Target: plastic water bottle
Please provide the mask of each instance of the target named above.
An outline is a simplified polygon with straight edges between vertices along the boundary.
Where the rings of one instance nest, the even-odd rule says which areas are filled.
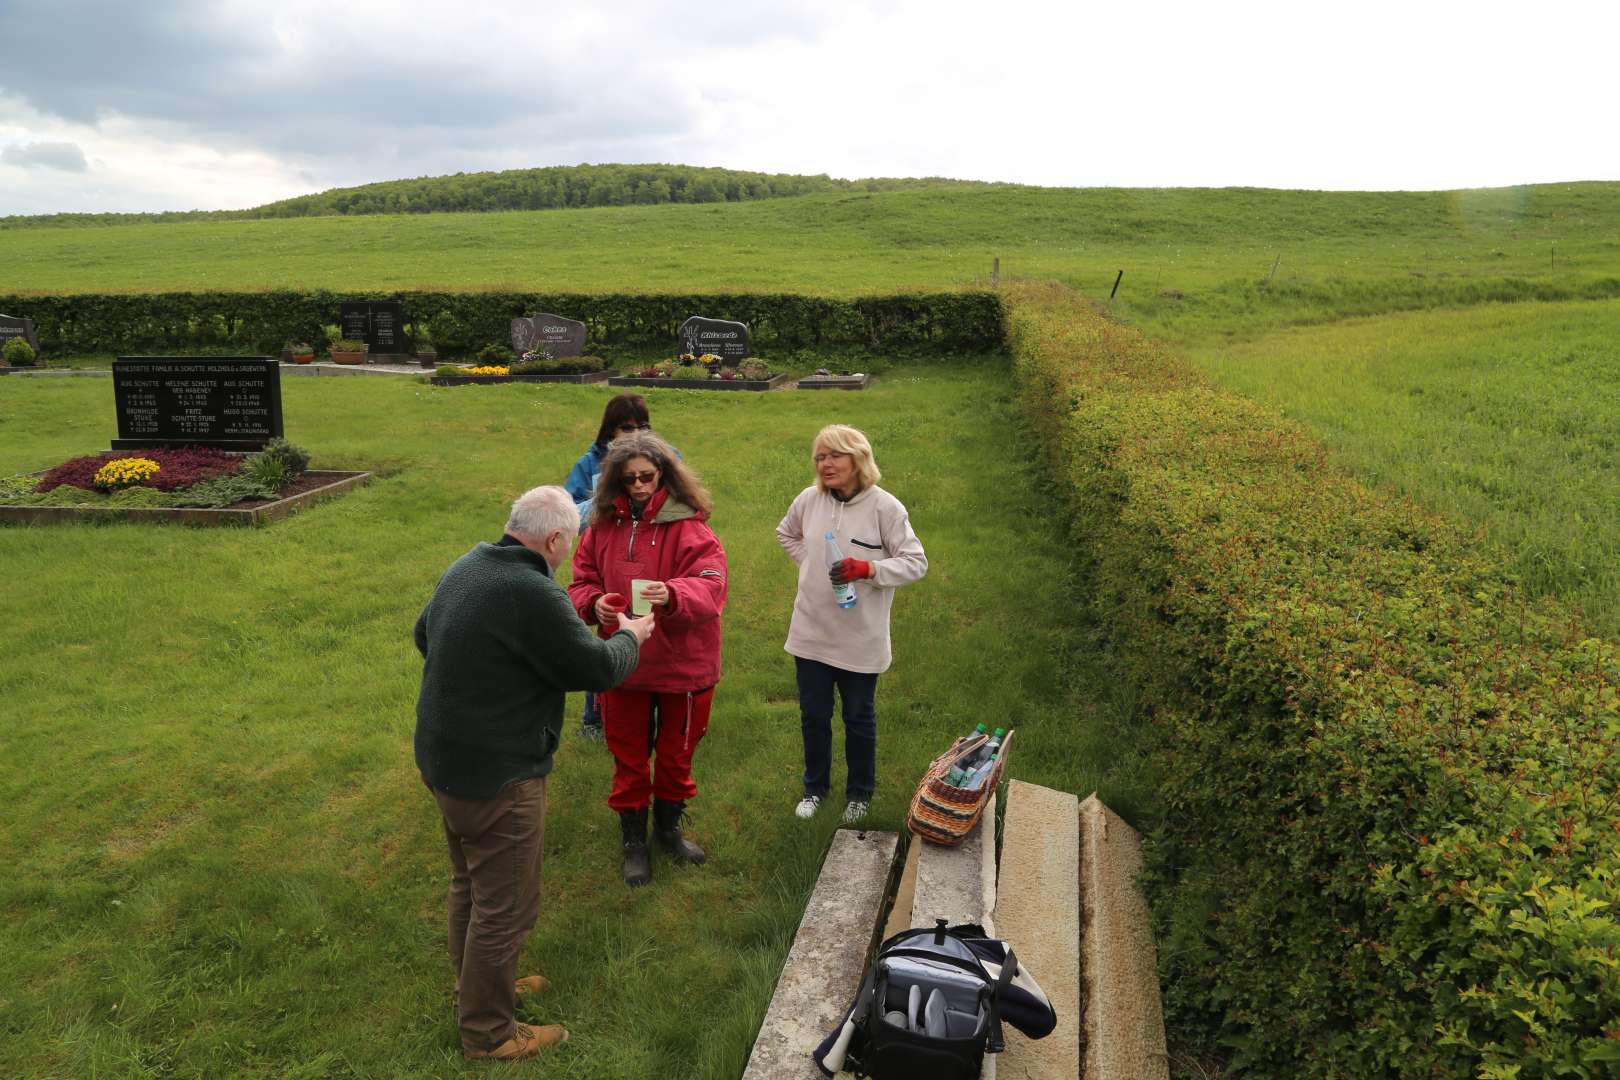
[[[947,775],[946,780],[947,784],[954,787],[961,787],[966,779],[968,771],[960,766],[953,766]]]
[[[963,782],[957,785],[968,790],[976,790],[982,787],[994,770],[998,755],[993,753],[989,758],[976,766]]]
[[[855,608],[857,600],[852,583],[846,582],[840,585],[836,584],[832,586],[837,604],[840,608],[847,609]],[[829,531],[825,534],[827,563],[829,571],[833,564],[843,560],[844,556],[836,540],[834,533]]]

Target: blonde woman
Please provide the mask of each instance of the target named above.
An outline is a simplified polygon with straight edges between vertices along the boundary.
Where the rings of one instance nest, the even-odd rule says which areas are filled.
[[[894,589],[921,579],[927,572],[927,558],[902,502],[877,485],[881,475],[866,435],[851,426],[829,425],[818,432],[811,451],[816,481],[796,497],[776,529],[778,540],[799,568],[798,587],[785,650],[795,658],[804,751],[803,796],[794,813],[801,819],[813,818],[830,789],[834,691],[841,700],[847,768],[843,822],[854,823],[866,817],[875,787],[876,722],[875,693],[877,676],[889,668],[891,657],[889,622]],[[833,587],[850,582],[857,598],[854,608],[840,608]],[[825,535],[832,533],[846,558],[827,568]]]

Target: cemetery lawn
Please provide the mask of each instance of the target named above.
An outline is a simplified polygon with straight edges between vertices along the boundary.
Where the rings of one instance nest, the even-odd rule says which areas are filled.
[[[460,1059],[442,932],[447,865],[435,810],[412,765],[413,710],[420,670],[410,628],[443,568],[477,541],[498,539],[509,500],[532,483],[559,482],[594,433],[609,388],[517,385],[434,389],[409,378],[289,379],[282,386],[288,438],[313,450],[315,468],[370,468],[371,486],[261,529],[132,526],[0,527],[6,659],[0,670],[4,874],[0,891],[0,1076],[368,1077],[485,1075]],[[872,435],[888,488],[906,503],[932,562],[928,577],[896,598],[893,669],[879,682],[879,789],[871,825],[899,830],[915,778],[935,752],[980,719],[1021,729],[1009,775],[1102,798],[1143,825],[1152,817],[1151,781],[1119,735],[1131,708],[1073,611],[1081,589],[1055,498],[1020,426],[1003,357],[883,365],[868,392],[736,394],[649,390],[655,421],[711,486],[732,571],[724,666],[710,734],[698,755],[690,831],[711,853],[707,867],[681,871],[658,859],[653,886],[632,892],[620,884],[617,822],[604,804],[611,764],[605,749],[577,738],[577,694],[550,788],[541,912],[522,967],[547,973],[554,985],[521,1015],[570,1027],[572,1041],[529,1068],[551,1078],[733,1078],[739,1075],[837,817],[793,819],[801,760],[792,663],[782,649],[796,577],[773,532],[790,499],[810,481],[809,441],[824,422],[852,422]],[[104,446],[113,429],[110,383],[95,379],[0,379],[0,475],[35,470]]]
[[[1458,521],[1479,527],[1503,552],[1503,561],[1533,594],[1568,600],[1598,635],[1620,639],[1620,364],[1613,302],[1491,305],[1460,311],[1413,312],[1282,331],[1246,342],[1190,348],[1189,357],[1222,385],[1272,405],[1308,426],[1341,461],[1373,483],[1406,494]]]

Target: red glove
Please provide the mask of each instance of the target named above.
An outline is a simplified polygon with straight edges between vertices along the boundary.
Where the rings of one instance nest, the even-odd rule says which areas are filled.
[[[868,561],[851,558],[847,558],[834,563],[829,569],[829,576],[833,584],[842,585],[853,581],[873,577],[873,565]]]

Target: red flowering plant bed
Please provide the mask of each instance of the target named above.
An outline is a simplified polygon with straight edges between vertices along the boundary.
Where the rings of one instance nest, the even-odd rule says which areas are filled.
[[[107,463],[122,459],[143,459],[155,462],[159,470],[142,484],[160,491],[171,492],[217,477],[236,474],[242,468],[242,458],[210,447],[132,451],[113,451],[74,458],[47,471],[34,490],[41,495],[65,484],[91,491],[105,491],[105,487],[96,485],[96,476]]]
[[[281,439],[272,439],[261,453],[245,456],[210,448],[145,449],[134,451],[113,451],[73,458],[41,474],[0,478],[0,510],[48,507],[106,511],[256,508],[310,492],[359,474],[307,472],[309,453]]]

